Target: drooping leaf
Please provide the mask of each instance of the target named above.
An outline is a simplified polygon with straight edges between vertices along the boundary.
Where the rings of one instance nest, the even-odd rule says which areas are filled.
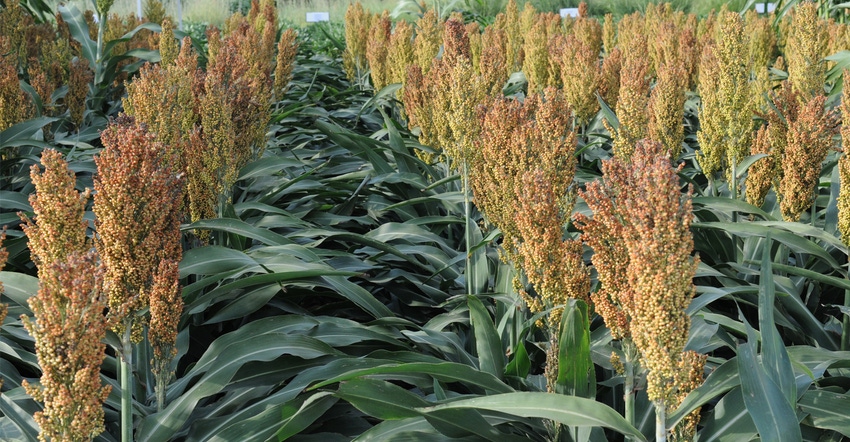
[[[395,420],[415,417],[420,415],[415,409],[421,407],[426,407],[430,405],[425,399],[398,386],[382,380],[363,378],[341,382],[335,396],[347,401],[364,413],[382,420]]]
[[[789,442],[802,440],[802,435],[795,412],[778,386],[770,377],[758,360],[754,342],[748,342],[738,346],[738,363],[744,403],[762,439],[779,442]]]
[[[515,392],[468,399],[463,399],[420,410],[424,413],[442,410],[465,409],[478,409],[495,411],[525,417],[549,419],[568,426],[583,427],[603,427],[612,429],[637,440],[646,441],[645,437],[625,420],[621,415],[609,407],[597,401],[573,396],[532,392]]]
[[[556,385],[556,392],[563,394],[572,395],[587,398],[594,398],[596,389],[595,368],[591,359],[590,334],[587,304],[579,300],[569,300],[562,313],[561,332],[559,339],[558,366],[558,373]]]
[[[839,432],[846,437],[850,437],[850,419],[848,419],[847,410],[850,410],[850,396],[825,390],[808,390],[800,399],[797,404],[804,412],[808,413],[814,426],[820,428],[827,429]]]
[[[491,374],[498,378],[502,378],[505,371],[505,360],[504,353],[501,342],[490,316],[483,304],[476,296],[470,295],[467,299],[470,312],[470,320],[475,335],[477,352],[481,370]]]
[[[762,363],[766,373],[784,395],[790,407],[794,407],[797,399],[796,387],[793,370],[784,344],[774,322],[774,309],[775,289],[773,275],[771,253],[771,236],[768,234],[762,257],[759,299],[759,328],[761,333],[762,351]]]

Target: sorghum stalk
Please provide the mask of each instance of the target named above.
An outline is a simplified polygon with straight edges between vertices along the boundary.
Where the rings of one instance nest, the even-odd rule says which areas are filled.
[[[842,242],[846,245],[850,245],[850,70],[843,70],[843,93],[840,107],[843,121],[840,132],[841,133],[843,153],[838,162],[840,187],[838,201],[839,220],[838,226]],[[850,350],[850,316],[844,315],[842,326],[841,351]],[[845,290],[844,307],[850,307],[850,290]]]
[[[132,369],[132,343],[131,339],[132,325],[132,321],[128,319],[124,321],[124,333],[122,334],[121,343],[120,373],[121,393],[121,442],[129,442],[133,441],[133,418],[132,395],[133,384]]]
[[[96,52],[96,71],[95,75],[96,81],[100,80],[102,72],[102,62],[104,42],[104,34],[106,29],[108,13],[115,0],[97,0],[95,1],[99,16],[98,30]]]
[[[638,354],[631,339],[624,339],[622,342],[622,349],[626,358],[624,365],[624,417],[630,424],[635,425],[635,400],[637,393],[635,385],[635,379],[637,374]]]
[[[647,395],[656,407],[658,440],[667,440],[666,411],[677,406],[683,395],[696,387],[689,374],[702,370],[703,359],[698,355],[683,351],[690,326],[690,319],[685,310],[694,293],[693,279],[698,261],[691,257],[693,241],[690,231],[692,212],[690,191],[682,195],[676,170],[671,164],[660,143],[646,140],[637,144],[630,162],[617,157],[603,164],[603,181],[588,184],[582,196],[594,213],[593,220],[581,215],[576,218],[594,252],[593,262],[601,279],[606,295],[593,297],[601,301],[597,306],[615,338],[630,339],[639,353],[640,364],[647,369]],[[688,426],[680,432],[685,435],[694,427]],[[602,253],[599,261],[595,255]]]

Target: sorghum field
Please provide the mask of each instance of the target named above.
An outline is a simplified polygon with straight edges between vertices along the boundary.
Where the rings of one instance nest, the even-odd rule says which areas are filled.
[[[0,440],[7,441],[589,441],[840,441],[850,438],[850,162],[841,141],[850,138],[850,51],[847,3],[786,1],[769,15],[725,9],[700,17],[663,4],[620,17],[591,15],[585,4],[575,19],[509,1],[501,12],[403,2],[394,12],[374,15],[355,3],[348,7],[344,27],[280,28],[273,0],[261,0],[216,28],[183,34],[157,0],[147,0],[145,19],[109,14],[112,0],[97,0],[98,17],[68,5],[53,10],[40,0],[6,1],[0,12],[0,193],[2,325],[0,332]]]

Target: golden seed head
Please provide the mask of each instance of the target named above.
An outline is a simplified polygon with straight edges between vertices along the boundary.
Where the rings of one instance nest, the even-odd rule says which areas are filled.
[[[690,326],[690,319],[685,311],[694,293],[693,279],[698,261],[692,257],[693,243],[690,227],[692,216],[691,191],[682,194],[676,168],[672,167],[661,143],[645,140],[637,144],[630,161],[617,157],[603,164],[603,182],[591,183],[581,195],[595,214],[592,220],[580,216],[576,219],[585,231],[583,238],[594,247],[594,265],[602,265],[597,270],[604,293],[595,297],[603,302],[604,320],[620,337],[629,333],[641,355],[641,364],[649,370],[647,392],[651,401],[665,401],[671,394],[671,387],[679,371],[679,363]],[[628,332],[622,328],[622,324],[627,324]],[[600,261],[595,257],[601,252]]]
[[[28,238],[28,244],[33,261],[39,269],[39,274],[54,263],[63,261],[72,253],[83,253],[89,248],[86,233],[89,224],[84,219],[85,209],[91,193],[87,190],[81,193],[75,190],[76,180],[74,173],[69,168],[61,153],[52,149],[45,149],[42,154],[41,162],[43,170],[36,165],[31,167],[31,180],[36,191],[28,198],[35,214],[35,220],[22,216],[24,221],[23,230]]]
[[[357,81],[361,75],[365,72],[368,66],[366,55],[370,26],[371,28],[372,15],[361,6],[360,2],[350,3],[347,9],[345,16],[345,35],[346,47],[343,54],[344,67],[349,79],[353,81]]]
[[[651,93],[649,103],[649,123],[648,132],[649,138],[661,142],[665,149],[672,159],[678,158],[681,153],[684,140],[684,115],[685,95],[688,79],[685,69],[680,65],[660,65],[658,69],[658,79]]]
[[[471,63],[471,52],[468,35],[462,21],[453,19],[449,19],[444,25],[443,48],[443,62],[449,66],[454,67],[461,59]]]
[[[826,70],[826,64],[823,59],[827,54],[829,40],[827,22],[820,19],[817,10],[818,6],[810,2],[802,2],[795,7],[792,17],[793,24],[788,31],[788,40],[785,46],[786,60],[788,64],[788,79],[795,91],[800,94],[799,98],[801,106],[815,96],[823,93]]]
[[[75,58],[70,65],[70,73],[68,87],[68,93],[65,99],[70,111],[72,122],[79,127],[83,122],[86,105],[86,100],[89,90],[89,84],[94,80],[94,75],[87,62],[79,58]]]
[[[173,32],[173,24],[170,19],[170,18],[165,17],[162,22],[162,31],[160,35],[159,48],[161,56],[161,65],[166,66],[173,64],[176,60],[179,52],[178,44]]]
[[[100,377],[100,368],[105,357],[105,337],[108,326],[104,311],[107,305],[103,288],[104,268],[98,263],[97,254],[91,251],[84,254],[75,252],[60,260],[40,268],[38,293],[27,300],[34,317],[22,316],[24,327],[34,339],[36,354],[42,373],[38,387],[24,382],[25,391],[44,405],[43,410],[33,415],[41,430],[39,437],[43,440],[91,440],[104,431],[104,403],[111,387],[103,386]]]
[[[621,69],[623,60],[622,53],[619,48],[614,48],[604,57],[602,65],[599,80],[599,94],[611,109],[616,109],[620,86]]]
[[[698,161],[706,176],[725,168],[728,183],[734,183],[732,171],[750,152],[750,142],[753,130],[751,93],[749,83],[749,68],[740,61],[740,55],[747,52],[743,31],[743,21],[739,14],[731,12],[721,12],[716,26],[714,43],[705,48],[701,59],[699,92],[702,105],[700,116],[701,127],[697,135],[700,146]]]
[[[427,73],[430,69],[432,61],[437,55],[443,43],[443,26],[435,9],[428,9],[417,21],[415,26],[416,34],[414,41],[414,55],[415,63],[422,69],[423,73]]]
[[[488,85],[488,96],[495,96],[500,94],[504,85],[508,79],[506,52],[506,36],[504,32],[491,26],[487,26],[482,36],[482,44],[483,46],[479,69],[485,84]]]
[[[598,55],[599,51],[595,49],[585,42],[575,37],[569,35],[565,37],[560,36],[555,38],[563,39],[563,49],[559,55],[561,79],[564,96],[574,112],[579,124],[586,124],[599,111],[599,104],[595,94],[599,82],[600,66]]]
[[[612,13],[607,13],[604,18],[602,34],[603,48],[606,54],[610,55],[616,46],[617,43],[616,26],[614,22]]]
[[[182,182],[168,160],[164,147],[155,138],[130,117],[123,116],[111,124],[100,134],[105,148],[96,159],[95,196],[93,210],[97,218],[96,227],[98,235],[97,248],[105,269],[104,288],[109,300],[110,314],[116,331],[123,331],[124,324],[130,322],[135,326],[140,323],[136,312],[149,305],[149,295],[161,261],[166,259],[179,260],[182,255],[180,227],[182,198]]]
[[[384,11],[382,15],[373,17],[368,35],[368,43],[366,49],[366,60],[367,60],[373,87],[377,91],[383,89],[389,82],[389,66],[387,60],[387,56],[390,43],[391,28],[392,24],[389,18],[388,12]]]
[[[850,96],[850,71],[844,69],[843,76],[843,92],[840,108],[842,119],[842,123],[840,131],[842,141],[843,153],[840,157],[838,167],[839,167],[840,187],[838,202],[839,217],[838,226],[841,236],[842,242],[846,245],[850,245],[850,159],[847,158],[850,153]]]
[[[502,230],[504,256],[525,272],[537,296],[522,292],[529,308],[536,312],[561,305],[569,298],[588,300],[589,276],[581,258],[581,243],[563,236],[575,199],[574,187],[576,135],[571,131],[571,113],[565,100],[557,90],[550,88],[539,94],[532,94],[523,102],[503,97],[494,99],[481,108],[481,131],[470,164],[470,183],[476,204],[493,224]],[[559,311],[549,317],[551,325],[558,326]]]
[[[407,22],[402,20],[398,22],[390,38],[387,58],[389,83],[405,83],[408,67],[415,63],[413,47],[413,42],[414,28]],[[400,91],[399,97],[403,97],[403,92]]]
[[[746,182],[746,198],[747,202],[757,207],[761,207],[772,184],[775,179],[776,163],[775,159],[772,155],[768,127],[769,126],[765,125],[758,129],[754,138],[750,155],[765,154],[769,155],[759,160],[748,168]]]
[[[789,121],[784,158],[782,162],[783,174],[777,192],[780,198],[780,207],[785,221],[798,221],[802,212],[812,205],[818,184],[823,162],[833,146],[833,137],[838,131],[839,120],[836,112],[824,109],[826,95],[816,95],[804,105],[795,121]]]
[[[505,33],[506,39],[505,53],[506,57],[506,66],[508,75],[521,69],[523,61],[522,58],[523,35],[521,31],[520,13],[517,4],[515,0],[509,0],[504,12],[497,15],[496,19],[493,26]]]
[[[645,137],[649,119],[647,112],[650,92],[649,63],[648,58],[632,54],[624,53],[624,60],[621,73],[619,92],[616,104],[616,113],[620,124],[613,141],[613,151],[615,156],[625,159],[629,158],[633,152],[635,143]],[[642,36],[634,37],[639,41]]]
[[[524,40],[524,57],[523,72],[525,73],[528,83],[528,91],[531,93],[537,93],[541,91],[549,85],[548,71],[550,62],[548,46],[549,38],[547,34],[547,23],[541,20],[534,23],[529,33],[526,34]]]

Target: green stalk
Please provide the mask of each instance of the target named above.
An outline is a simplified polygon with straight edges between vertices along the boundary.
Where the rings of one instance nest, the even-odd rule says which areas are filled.
[[[471,253],[471,230],[470,226],[471,210],[471,206],[469,194],[468,171],[468,167],[466,161],[463,162],[462,184],[464,196],[465,237],[466,253],[466,276],[467,294],[472,296],[473,292],[472,284],[474,280],[474,274],[472,266]]]
[[[846,351],[850,350],[850,316],[845,314],[842,323],[842,327],[841,350]],[[845,290],[844,306],[850,308],[850,290]]]
[[[815,226],[817,211],[816,204],[818,193],[817,187],[814,193],[811,210],[811,218],[810,222],[812,227],[816,227]]]
[[[732,164],[732,172],[731,176],[732,182],[728,184],[730,184],[731,195],[733,200],[738,200],[737,189],[737,175],[736,177],[737,169],[737,165],[733,159]],[[734,217],[734,212],[733,215]]]
[[[737,163],[733,159],[732,164],[732,177],[731,175],[732,182],[730,183],[731,189],[731,196],[733,200],[738,200],[738,190],[737,185],[738,181],[737,176]],[[743,259],[743,238],[736,236],[734,239],[736,259],[736,262],[740,263]],[[732,222],[736,223],[740,220],[737,211],[732,211]]]
[[[157,410],[158,412],[163,410],[165,405],[166,397],[167,378],[165,373],[158,373],[155,377],[156,384],[155,391],[156,398],[157,402]]]
[[[624,396],[624,418],[633,426],[635,426],[635,400],[636,394],[635,383],[636,365],[633,343],[627,338],[622,341],[622,348],[624,352],[626,360],[624,366],[625,371]]]
[[[133,386],[132,379],[132,344],[131,339],[132,321],[124,320],[125,330],[122,336],[121,378],[121,442],[132,442],[133,438],[133,420],[132,397],[132,390]]]
[[[666,419],[666,405],[662,402],[654,402],[656,413],[656,442],[666,442],[667,438]]]

